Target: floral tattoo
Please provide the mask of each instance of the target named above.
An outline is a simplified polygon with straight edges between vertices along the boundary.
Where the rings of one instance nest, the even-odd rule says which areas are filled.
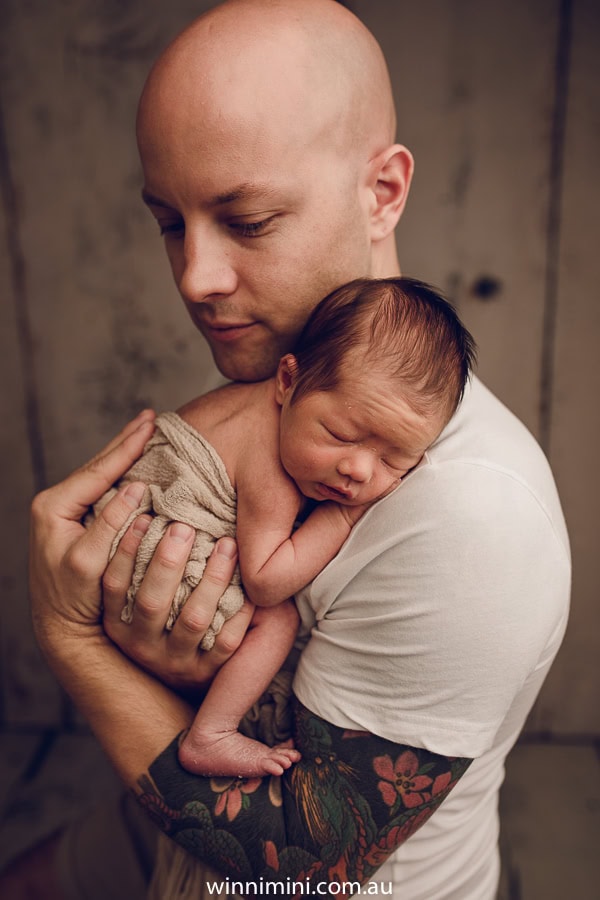
[[[303,758],[280,778],[214,778],[192,775],[182,768],[177,760],[178,741],[174,741],[154,762],[149,773],[139,780],[138,800],[162,830],[193,854],[230,878],[276,880],[288,878],[298,882],[365,882],[400,844],[418,829],[439,806],[471,763],[468,759],[446,757],[397,744],[365,732],[348,731],[329,724],[294,701],[294,741]]]

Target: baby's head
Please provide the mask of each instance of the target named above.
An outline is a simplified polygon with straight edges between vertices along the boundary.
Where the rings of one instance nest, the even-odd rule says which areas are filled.
[[[475,358],[475,344],[450,304],[431,287],[413,279],[399,277],[388,279],[358,279],[336,290],[318,304],[297,341],[294,353],[281,358],[277,375],[277,397],[282,407],[280,448],[283,465],[305,495],[319,500],[330,499],[351,505],[369,503],[387,493],[419,462],[427,448],[435,441],[458,407]]]

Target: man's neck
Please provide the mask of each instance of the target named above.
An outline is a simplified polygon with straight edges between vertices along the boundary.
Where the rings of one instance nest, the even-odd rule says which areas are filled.
[[[385,240],[373,246],[372,253],[372,267],[371,276],[375,278],[383,278],[396,277],[401,275],[394,235],[392,234]]]

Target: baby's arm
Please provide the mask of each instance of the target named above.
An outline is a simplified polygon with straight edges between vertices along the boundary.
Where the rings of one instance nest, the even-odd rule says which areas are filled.
[[[244,478],[238,481],[237,535],[242,582],[251,601],[259,606],[271,606],[281,602],[298,591],[314,578],[336,555],[366,507],[350,507],[327,501],[321,502],[292,535],[293,525],[303,502],[302,496],[290,479],[283,475],[269,488],[255,479],[244,484]]]

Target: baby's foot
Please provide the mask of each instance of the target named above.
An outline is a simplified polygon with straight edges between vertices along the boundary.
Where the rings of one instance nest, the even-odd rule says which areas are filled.
[[[301,758],[301,754],[293,748],[292,741],[272,747],[244,736],[236,731],[210,735],[188,734],[179,750],[179,760],[183,767],[194,774],[217,776],[262,777],[268,775],[280,775]]]

